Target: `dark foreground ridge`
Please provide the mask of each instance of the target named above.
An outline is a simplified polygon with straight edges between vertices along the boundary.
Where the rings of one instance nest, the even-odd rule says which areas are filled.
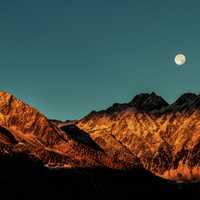
[[[149,172],[140,169],[128,170],[114,170],[105,168],[87,169],[50,170],[50,169],[44,167],[40,161],[34,158],[27,158],[27,156],[22,154],[15,154],[17,155],[12,155],[1,157],[0,162],[0,178],[1,196],[4,196],[8,199],[64,199],[89,199],[103,199],[106,197],[112,196],[112,198],[122,198],[129,199],[131,195],[142,197],[146,195],[155,195],[153,197],[166,195],[168,196],[176,194],[182,195],[187,194],[197,194],[200,190],[200,184],[177,184],[160,178],[155,176]]]

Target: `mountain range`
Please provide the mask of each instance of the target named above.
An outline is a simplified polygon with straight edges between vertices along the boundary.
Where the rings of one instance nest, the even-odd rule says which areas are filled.
[[[169,104],[161,97],[154,93],[144,93],[137,95],[128,103],[121,104],[117,103],[106,109],[101,111],[93,111],[86,116],[79,120],[70,120],[62,121],[49,119],[36,109],[9,93],[2,91],[0,94],[0,159],[15,157],[21,155],[27,159],[36,162],[40,162],[43,167],[52,171],[57,170],[66,170],[87,169],[94,170],[101,169],[122,171],[143,170],[145,173],[171,181],[182,182],[196,182],[200,181],[200,96],[192,93],[186,93],[181,96],[173,103]]]

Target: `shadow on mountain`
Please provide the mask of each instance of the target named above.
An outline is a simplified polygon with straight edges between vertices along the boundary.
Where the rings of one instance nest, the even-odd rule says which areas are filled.
[[[166,181],[147,172],[141,169],[136,169],[127,171],[123,171],[99,168],[93,169],[85,169],[67,170],[51,169],[44,168],[42,163],[33,157],[26,158],[28,156],[21,154],[5,156],[0,158],[0,179],[1,195],[6,196],[6,199],[61,199],[104,199],[107,197],[129,199],[137,194],[141,197],[147,194],[160,195],[168,195],[176,193],[184,194],[187,192],[191,192],[194,196],[200,189],[200,184],[179,185]]]
[[[0,139],[2,139],[8,143],[17,144],[18,142],[17,141],[11,132],[5,128],[1,126],[0,127]]]
[[[85,145],[90,147],[94,149],[99,151],[103,151],[92,139],[88,133],[80,129],[76,126],[73,124],[69,124],[71,125],[62,126],[60,127],[62,131],[63,131],[74,140]]]

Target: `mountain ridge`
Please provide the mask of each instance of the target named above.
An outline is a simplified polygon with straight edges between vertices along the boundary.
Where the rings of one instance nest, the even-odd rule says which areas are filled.
[[[159,111],[164,109],[169,110],[171,110],[171,107],[178,106],[183,106],[183,104],[187,104],[191,103],[195,100],[199,98],[200,98],[200,96],[194,93],[187,92],[182,95],[175,100],[175,101],[170,104],[163,98],[155,93],[156,92],[153,92],[149,93],[143,93],[135,95],[135,96],[130,102],[124,103],[113,103],[111,106],[104,110],[95,111],[95,110],[92,111],[87,115],[81,118],[81,119],[87,117],[87,116],[92,114],[99,113],[107,112],[108,114],[116,111],[120,111],[124,109],[130,108],[134,108],[138,110],[136,111],[147,112],[151,112],[156,110]],[[150,106],[150,108],[147,107]]]

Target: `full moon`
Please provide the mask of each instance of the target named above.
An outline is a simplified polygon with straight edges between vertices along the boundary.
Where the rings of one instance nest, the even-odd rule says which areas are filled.
[[[177,54],[175,57],[175,63],[178,65],[182,65],[186,63],[186,56],[182,54]]]

